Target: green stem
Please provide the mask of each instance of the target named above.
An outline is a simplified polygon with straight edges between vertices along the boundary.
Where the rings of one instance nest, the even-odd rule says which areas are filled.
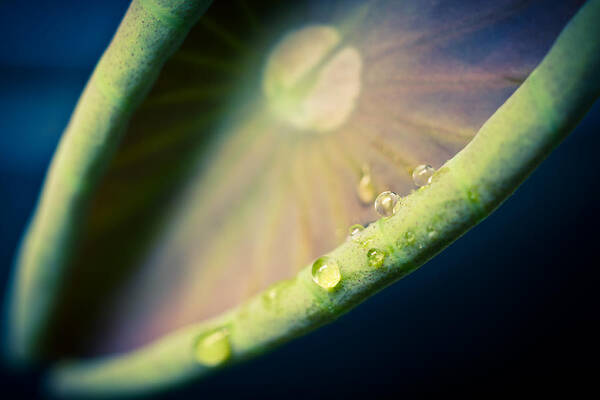
[[[600,94],[600,0],[592,0],[583,7],[567,26],[542,62],[523,84],[485,124],[471,143],[437,172],[431,184],[404,198],[400,210],[392,217],[379,220],[361,232],[359,241],[350,240],[328,254],[340,264],[342,280],[335,290],[325,291],[313,282],[309,265],[294,278],[280,283],[215,319],[182,329],[134,352],[107,358],[68,363],[56,368],[49,380],[52,390],[62,396],[85,395],[103,396],[139,394],[201,377],[226,365],[253,357],[333,320],[373,294],[414,270],[488,215],[503,202],[549,153],[576,125]],[[216,329],[227,332],[227,344],[220,343],[218,349],[226,361],[213,367],[197,361],[194,348],[199,339]],[[368,265],[366,253],[371,248],[379,248],[387,253],[383,267],[375,268]]]
[[[133,0],[111,43],[97,65],[80,98],[50,166],[34,217],[22,242],[16,263],[17,271],[12,289],[10,309],[11,330],[7,348],[13,358],[23,360],[39,355],[40,340],[53,309],[67,262],[72,252],[92,195],[115,150],[133,112],[144,98],[156,79],[166,59],[174,52],[209,5],[212,0]]]

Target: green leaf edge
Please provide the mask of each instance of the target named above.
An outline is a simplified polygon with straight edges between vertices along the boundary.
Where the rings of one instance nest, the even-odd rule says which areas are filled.
[[[99,61],[86,85],[60,141],[48,171],[36,210],[20,245],[15,264],[15,271],[8,300],[8,331],[5,338],[7,356],[15,363],[23,363],[39,357],[41,341],[57,298],[60,283],[82,227],[81,222],[89,206],[91,197],[114,153],[134,111],[147,95],[165,62],[178,48],[191,28],[207,9],[212,0],[133,0],[109,46]]]

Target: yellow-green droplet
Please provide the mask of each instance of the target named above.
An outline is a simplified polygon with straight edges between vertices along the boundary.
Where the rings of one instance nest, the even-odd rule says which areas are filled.
[[[354,224],[356,225],[352,225],[349,229],[349,237],[353,239],[354,238],[356,238],[359,233],[360,235],[360,232],[364,230],[364,229],[363,225],[359,224]]]
[[[413,181],[415,185],[421,187],[426,185],[430,183],[435,170],[432,166],[424,164],[418,166],[413,170],[412,177]]]
[[[324,256],[319,258],[313,263],[312,270],[312,277],[315,283],[325,289],[331,289],[338,285],[341,279],[341,273],[338,264],[332,258]]]
[[[231,355],[231,346],[229,341],[229,337],[227,329],[221,328],[203,335],[198,339],[195,345],[195,358],[200,363],[207,366],[216,366],[221,364],[229,359]]]
[[[412,244],[415,240],[415,234],[410,231],[406,231],[404,235],[404,241],[408,244]]]
[[[361,171],[361,175],[356,189],[357,195],[361,201],[365,204],[370,204],[375,198],[376,194],[371,174],[370,169],[368,165],[364,165]]]
[[[379,249],[373,248],[367,252],[368,262],[369,266],[376,268],[378,268],[382,266],[385,260],[386,255],[384,251]]]
[[[276,299],[277,295],[277,289],[273,288],[274,289],[270,289],[267,293],[267,296],[271,301]]]
[[[262,298],[263,301],[267,307],[271,307],[278,296],[278,291],[276,287],[272,287],[265,292],[263,293]]]
[[[372,237],[367,239],[363,240],[359,243],[362,248],[366,249],[370,246],[373,241]]]
[[[378,195],[375,201],[374,206],[376,212],[381,216],[388,217],[394,214],[395,207],[399,200],[399,196],[397,194],[390,191],[384,191]]]

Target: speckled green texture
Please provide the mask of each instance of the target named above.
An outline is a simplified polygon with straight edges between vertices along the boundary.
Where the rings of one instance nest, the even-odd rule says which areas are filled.
[[[373,294],[414,270],[484,218],[503,202],[562,139],[570,132],[600,94],[600,23],[600,0],[594,0],[587,3],[567,26],[545,59],[523,84],[487,122],[469,145],[437,171],[430,184],[402,199],[402,205],[394,216],[380,219],[327,255],[340,265],[342,280],[333,290],[325,291],[313,282],[310,265],[300,271],[295,278],[278,284],[214,320],[187,327],[135,352],[114,357],[66,364],[55,369],[49,381],[53,393],[65,396],[102,396],[139,394],[172,385],[213,372],[222,367],[212,368],[198,364],[193,357],[193,347],[199,337],[214,329],[227,326],[232,354],[226,365],[253,357],[333,320]],[[379,268],[369,267],[367,255],[368,248],[378,248],[386,253],[385,263]]]
[[[91,195],[114,152],[133,112],[149,91],[167,58],[177,49],[190,29],[208,7],[210,0],[133,0],[110,45],[100,60],[87,84],[61,140],[48,172],[35,214],[21,245],[16,264],[16,271],[12,288],[10,308],[10,329],[7,345],[8,352],[16,361],[39,357],[38,348],[58,293],[65,266],[76,241]]]

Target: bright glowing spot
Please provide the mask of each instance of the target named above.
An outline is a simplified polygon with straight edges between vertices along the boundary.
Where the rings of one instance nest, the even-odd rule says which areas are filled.
[[[360,80],[362,65],[361,57],[355,47],[341,45],[341,36],[335,28],[328,26],[310,26],[287,35],[274,49],[267,62],[263,79],[263,90],[268,100],[270,108],[279,119],[300,130],[307,131],[326,132],[338,128],[346,121],[353,110],[361,88]]]

